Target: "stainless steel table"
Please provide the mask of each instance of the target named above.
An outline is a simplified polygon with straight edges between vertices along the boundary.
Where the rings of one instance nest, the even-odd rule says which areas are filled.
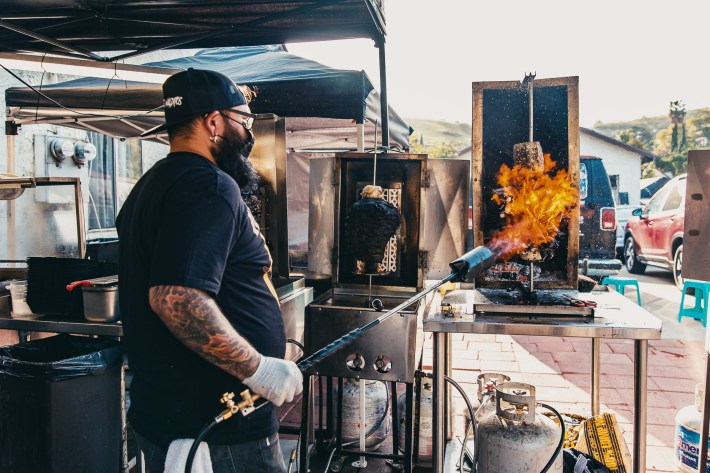
[[[480,313],[475,307],[488,301],[477,290],[460,290],[465,296],[465,310],[452,317],[443,317],[439,311],[441,299],[432,301],[432,309],[423,322],[424,332],[434,332],[433,361],[434,381],[433,385],[434,435],[433,449],[434,473],[443,473],[445,436],[444,432],[445,418],[444,388],[444,376],[451,373],[451,350],[450,333],[463,333],[523,335],[565,337],[583,337],[592,339],[592,375],[591,402],[593,415],[599,414],[600,348],[600,339],[634,339],[634,432],[633,473],[645,473],[646,451],[648,340],[660,339],[662,324],[658,318],[622,295],[604,289],[583,295],[585,299],[595,300],[598,304],[592,317],[549,315],[539,311],[535,315],[492,313]]]
[[[20,335],[22,342],[23,333],[34,331],[40,332],[61,333],[117,337],[122,337],[122,325],[119,323],[96,323],[83,320],[77,320],[57,319],[42,315],[24,318],[13,318],[8,314],[0,314],[0,329],[11,330],[17,330]]]

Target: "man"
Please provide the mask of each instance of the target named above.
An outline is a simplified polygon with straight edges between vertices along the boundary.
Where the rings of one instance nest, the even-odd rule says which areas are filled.
[[[125,348],[133,378],[130,395],[131,403],[128,415],[151,473],[163,473],[168,448],[175,439],[193,439],[224,407],[218,402],[223,392],[240,392],[247,388],[272,402],[246,417],[238,415],[216,426],[206,438],[214,472],[284,472],[285,468],[277,436],[278,423],[273,406],[291,401],[302,389],[302,375],[294,363],[284,360],[285,337],[278,299],[270,280],[271,258],[258,227],[242,199],[239,186],[246,186],[254,174],[247,159],[254,141],[251,129],[253,118],[243,93],[227,76],[211,71],[191,69],[172,75],[163,85],[166,123],[144,134],[152,134],[167,128],[171,151],[138,181],[117,217],[120,250],[119,289]]]

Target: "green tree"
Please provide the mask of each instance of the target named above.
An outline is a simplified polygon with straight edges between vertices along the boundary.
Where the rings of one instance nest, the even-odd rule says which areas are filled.
[[[708,149],[710,142],[710,109],[701,109],[694,112],[692,117],[689,118],[686,123],[689,140],[689,146],[694,149],[703,148]]]
[[[681,101],[670,101],[669,117],[671,121],[672,130],[671,143],[671,151],[675,153],[680,153],[686,145],[686,134],[685,123],[686,109],[685,104]]]
[[[654,135],[645,128],[637,126],[632,126],[632,127],[614,132],[614,137],[619,140],[632,146],[645,150],[650,151],[653,149],[654,141]]]
[[[418,153],[427,154],[431,157],[445,159],[455,158],[463,147],[463,143],[459,140],[451,142],[444,142],[431,145],[424,145],[422,136],[414,133],[410,137],[410,151],[413,153]]]
[[[674,176],[687,171],[687,152],[689,148],[687,140],[686,125],[685,121],[686,111],[685,105],[681,100],[670,102],[668,116],[670,120],[670,125],[665,129],[660,131],[656,134],[654,152],[660,158],[654,163],[656,168],[660,171]]]

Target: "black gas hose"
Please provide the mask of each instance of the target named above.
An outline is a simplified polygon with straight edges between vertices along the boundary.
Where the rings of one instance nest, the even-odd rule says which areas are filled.
[[[204,426],[195,439],[189,451],[186,462],[185,473],[191,473],[192,469],[192,466],[196,452],[200,444],[205,437],[221,420],[216,420],[219,418],[215,418],[208,424]]]
[[[537,403],[542,407],[550,411],[555,414],[558,419],[560,423],[561,433],[560,439],[554,453],[541,472],[541,473],[545,473],[551,468],[558,456],[562,451],[563,446],[565,437],[565,425],[564,420],[559,412],[551,406],[543,403]]]
[[[476,412],[474,410],[470,400],[466,394],[463,389],[458,383],[448,376],[444,376],[444,381],[448,382],[454,386],[459,392],[465,401],[473,427],[474,433],[474,439],[476,434],[475,420],[475,416]],[[459,467],[461,468],[463,467],[462,462]],[[473,471],[475,471],[475,464],[473,467]]]

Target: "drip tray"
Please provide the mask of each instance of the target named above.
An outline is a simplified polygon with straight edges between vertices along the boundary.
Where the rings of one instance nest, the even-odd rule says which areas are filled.
[[[493,314],[498,313],[507,315],[516,314],[532,316],[537,315],[549,315],[578,316],[587,317],[594,316],[594,307],[582,306],[583,307],[572,306],[570,299],[590,300],[590,293],[582,293],[572,290],[544,289],[534,290],[534,298],[525,298],[523,292],[517,289],[513,290],[503,289],[481,288],[475,291],[474,302],[474,309],[475,313]]]

